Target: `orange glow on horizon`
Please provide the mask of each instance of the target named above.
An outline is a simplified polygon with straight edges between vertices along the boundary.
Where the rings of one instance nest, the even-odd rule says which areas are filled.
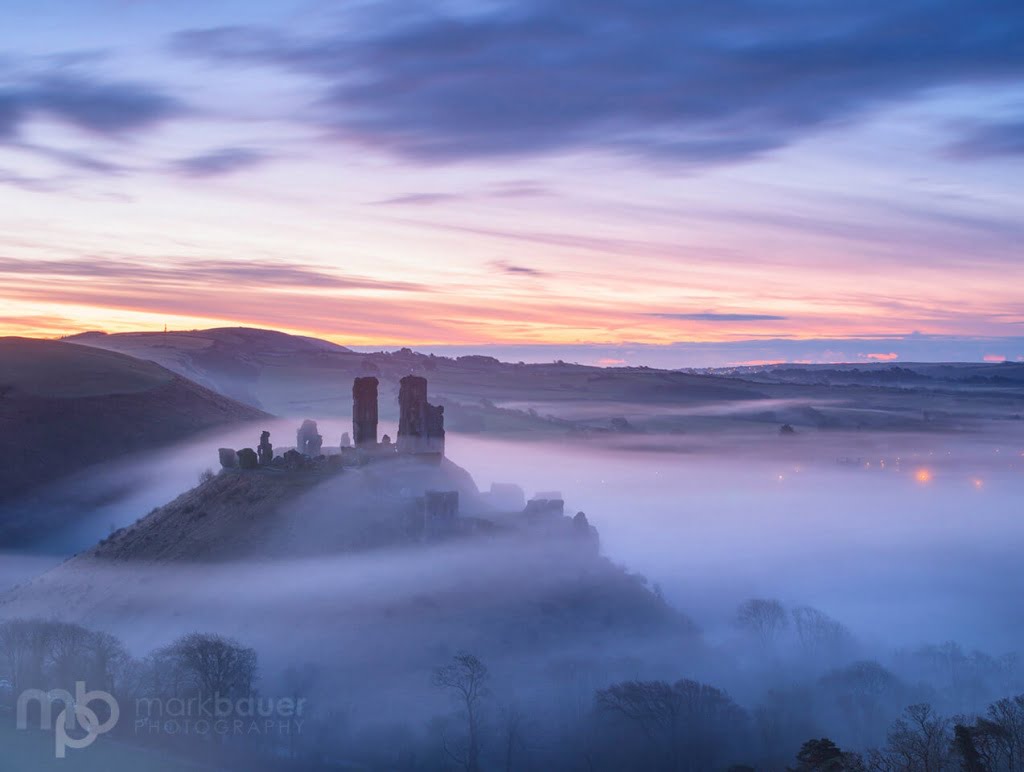
[[[919,484],[925,484],[930,483],[933,479],[933,473],[929,469],[921,467],[915,471],[914,478]]]

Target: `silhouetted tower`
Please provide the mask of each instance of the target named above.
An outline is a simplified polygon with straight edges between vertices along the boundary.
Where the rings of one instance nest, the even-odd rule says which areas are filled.
[[[444,454],[443,407],[429,404],[427,400],[427,380],[420,376],[409,375],[401,379],[399,397],[400,416],[397,443],[398,452],[404,454],[437,453]]]
[[[376,377],[369,376],[355,378],[353,385],[353,437],[355,447],[373,447],[377,446],[378,418],[378,387],[379,383]]]
[[[426,434],[427,382],[422,376],[409,375],[402,378],[400,382],[399,401],[400,416],[397,440],[399,453],[422,453]]]

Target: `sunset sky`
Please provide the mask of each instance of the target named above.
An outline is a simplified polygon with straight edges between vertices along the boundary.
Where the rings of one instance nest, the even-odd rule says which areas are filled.
[[[90,329],[114,331],[249,325],[319,336],[347,345],[493,352],[508,358],[692,366],[761,361],[1024,360],[1024,4],[1019,0],[865,0],[861,2],[629,0],[398,2],[7,0],[0,7],[0,192],[0,334],[54,336]]]

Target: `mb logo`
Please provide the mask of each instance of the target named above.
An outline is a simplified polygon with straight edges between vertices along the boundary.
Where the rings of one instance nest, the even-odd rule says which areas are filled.
[[[104,691],[85,691],[85,682],[76,682],[74,697],[67,690],[57,689],[46,692],[36,689],[27,690],[19,696],[16,711],[17,729],[28,729],[28,706],[34,702],[38,703],[40,715],[40,728],[44,730],[55,728],[55,754],[57,758],[65,758],[67,749],[82,749],[91,745],[99,735],[109,732],[116,726],[119,718],[119,705],[112,695]],[[109,715],[101,722],[96,712],[88,705],[96,701],[106,704]],[[63,706],[54,726],[53,717],[54,704],[59,702]]]

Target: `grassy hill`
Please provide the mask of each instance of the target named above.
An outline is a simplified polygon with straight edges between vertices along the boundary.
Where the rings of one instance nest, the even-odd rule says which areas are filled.
[[[158,365],[113,352],[57,341],[0,338],[0,458],[0,502],[94,464],[171,443],[212,427],[264,417],[266,413],[198,385]]]
[[[413,372],[429,378],[432,398],[450,402],[449,421],[462,420],[460,405],[474,406],[470,420],[500,429],[543,429],[543,421],[494,409],[479,412],[479,404],[533,401],[574,402],[578,401],[689,405],[728,400],[753,400],[764,396],[755,386],[727,378],[638,368],[609,369],[564,363],[512,364],[481,356],[450,358],[425,355],[406,349],[393,352],[360,353],[323,341],[266,330],[225,328],[186,332],[102,334],[88,333],[70,338],[77,343],[117,351],[155,362],[223,393],[281,415],[314,412],[318,414],[346,414],[351,408],[351,380],[358,375],[376,375],[381,381],[381,415],[391,419],[400,378]]]
[[[394,421],[399,379],[410,372],[428,377],[432,402],[445,405],[446,427],[452,431],[532,438],[636,431],[677,437],[727,431],[773,434],[784,422],[808,430],[956,431],[975,422],[1017,418],[1021,412],[1021,365],[911,365],[897,368],[893,363],[829,366],[740,367],[722,370],[680,371],[619,367],[604,368],[560,362],[541,364],[506,363],[487,356],[436,357],[405,349],[390,352],[360,353],[323,341],[266,330],[225,328],[187,332],[104,334],[90,333],[73,338],[79,343],[122,352],[157,363],[230,396],[281,415],[349,416],[351,380],[358,375],[375,375],[381,380],[381,418]]]
[[[288,658],[328,664],[338,651],[345,651],[346,666],[365,672],[414,669],[428,667],[452,647],[511,656],[582,646],[595,651],[606,641],[667,635],[695,641],[696,628],[637,578],[599,555],[594,541],[569,518],[552,515],[538,522],[520,513],[495,513],[474,498],[476,486],[464,470],[449,462],[437,467],[410,459],[397,459],[360,468],[317,472],[226,471],[37,578],[0,596],[0,619],[38,616],[85,623],[112,631],[143,649],[192,629],[212,630],[248,640],[262,652],[275,652],[286,640]],[[428,489],[459,490],[462,507],[458,528],[445,536],[426,537],[409,528],[410,503]]]

